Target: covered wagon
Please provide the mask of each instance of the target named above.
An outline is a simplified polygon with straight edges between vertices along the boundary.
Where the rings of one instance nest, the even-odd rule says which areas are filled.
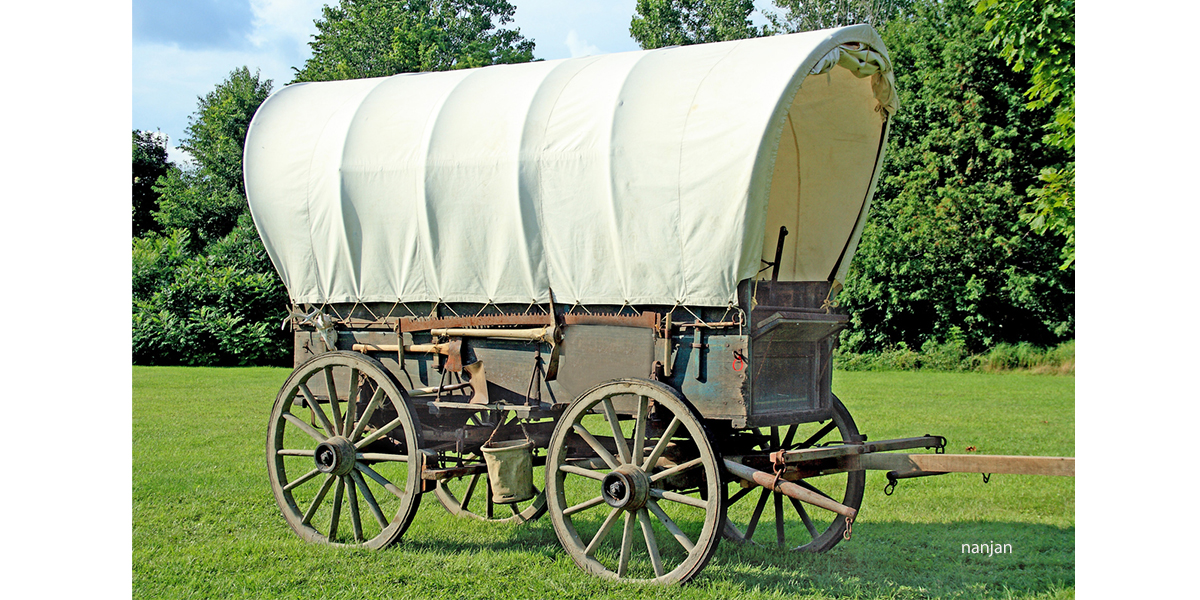
[[[280,510],[295,532],[310,542],[381,547],[400,539],[427,492],[454,514],[480,520],[529,521],[549,512],[559,540],[581,568],[604,577],[679,583],[698,574],[723,538],[822,552],[848,536],[863,494],[864,469],[901,467],[867,460],[877,451],[945,445],[936,435],[867,444],[830,388],[832,349],[847,320],[835,301],[868,214],[896,101],[888,52],[870,26],[855,26],[793,35],[466,70],[286,86],[263,103],[249,128],[245,156],[246,188],[255,224],[291,298],[296,365],[272,410],[267,445],[269,476]],[[773,511],[773,537],[758,527],[769,502]]]

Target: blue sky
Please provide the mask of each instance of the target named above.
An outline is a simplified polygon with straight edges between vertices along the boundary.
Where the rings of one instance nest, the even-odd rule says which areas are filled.
[[[161,130],[168,135],[172,147],[179,142],[199,96],[208,92],[233,69],[244,65],[273,80],[275,90],[292,80],[292,67],[299,67],[310,54],[307,43],[315,30],[313,23],[323,5],[338,0],[133,0],[132,81],[133,129]],[[638,50],[627,29],[637,0],[509,0],[517,7],[514,25],[536,43],[535,56],[550,59]],[[772,7],[770,0],[757,0],[756,7]],[[765,22],[761,15],[755,14],[755,22]],[[172,148],[173,159],[183,156]]]

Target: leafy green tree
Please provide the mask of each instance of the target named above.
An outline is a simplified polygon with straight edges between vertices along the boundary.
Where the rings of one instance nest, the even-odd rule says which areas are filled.
[[[230,365],[289,364],[287,339],[278,327],[287,310],[287,293],[273,269],[251,219],[244,193],[241,160],[249,121],[270,92],[271,82],[244,67],[235,70],[209,94],[200,98],[181,147],[192,153],[195,162],[180,168],[171,166],[154,189],[161,194],[154,217],[164,233],[151,232],[133,240],[133,357],[136,364]]]
[[[337,5],[323,7],[321,18],[316,21],[318,32],[310,43],[313,55],[296,74],[295,81],[316,81],[385,76],[406,72],[437,71],[533,61],[534,42],[523,37],[519,30],[500,27],[511,22],[516,8],[505,0],[341,0]]]
[[[159,132],[132,130],[132,210],[133,236],[137,237],[157,229],[152,213],[158,208],[159,194],[153,188],[159,178],[167,173],[171,164],[168,160],[166,135]]]
[[[203,176],[213,179],[216,186],[233,190],[244,197],[245,193],[242,167],[242,158],[247,130],[254,114],[271,92],[272,81],[261,79],[259,72],[252,73],[244,66],[232,71],[215,89],[199,99],[197,112],[191,117],[180,147],[191,154]]]
[[[1035,182],[1040,169],[1061,159],[1061,150],[1043,143],[1038,133],[1049,111],[1026,109],[1022,93],[1029,79],[1009,69],[998,55],[988,51],[983,17],[975,14],[969,0],[918,0],[911,15],[888,21],[882,33],[895,65],[901,109],[895,117],[888,145],[888,158],[879,183],[872,212],[846,282],[843,298],[855,326],[842,339],[849,351],[876,351],[899,345],[920,349],[927,341],[963,343],[969,351],[980,351],[1002,342],[1051,345],[1073,336],[1073,270],[1058,270],[1057,241],[1051,236],[1031,236],[1019,217],[1028,198],[1021,193]]]
[[[170,170],[155,189],[161,196],[155,218],[163,230],[184,229],[190,233],[189,242],[196,250],[225,236],[237,225],[239,217],[248,210],[244,187],[242,159],[247,129],[254,114],[270,93],[273,82],[261,79],[258,73],[251,74],[246,66],[232,71],[215,89],[199,99],[196,113],[189,118],[189,125],[179,146],[192,155],[195,164]]]
[[[759,37],[771,33],[764,28],[755,28],[749,17],[754,8],[753,0],[638,0],[630,28],[630,33],[643,49],[647,49]]]
[[[790,33],[840,27],[857,24],[867,24],[877,28],[892,18],[904,12],[911,4],[911,0],[774,0],[774,4],[784,10],[783,14],[768,13],[767,17],[775,28]]]
[[[1025,91],[1029,109],[1053,108],[1053,118],[1046,124],[1044,141],[1063,150],[1069,157],[1063,164],[1045,168],[1039,175],[1041,186],[1030,189],[1033,199],[1028,205],[1033,211],[1023,216],[1038,234],[1053,232],[1066,237],[1062,250],[1063,270],[1075,261],[1074,218],[1075,193],[1074,186],[1075,173],[1074,152],[1075,131],[1074,0],[980,0],[975,11],[990,18],[984,28],[993,34],[990,47],[997,48],[1015,72],[1029,71],[1032,83]]]

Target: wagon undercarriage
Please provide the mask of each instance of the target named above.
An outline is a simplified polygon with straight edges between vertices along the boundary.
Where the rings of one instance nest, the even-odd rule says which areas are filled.
[[[874,442],[861,435],[845,407],[833,397],[827,419],[776,426],[735,428],[728,420],[707,418],[669,384],[649,378],[624,378],[601,383],[568,404],[544,398],[545,369],[540,348],[531,354],[529,388],[522,399],[480,401],[478,380],[446,382],[445,374],[485,362],[461,343],[480,334],[451,338],[447,327],[429,344],[354,344],[356,351],[326,351],[300,366],[285,386],[273,416],[268,447],[273,488],[287,520],[302,537],[315,542],[382,547],[399,539],[426,493],[432,493],[451,514],[483,521],[528,522],[548,513],[564,547],[584,570],[606,578],[683,582],[700,572],[722,539],[815,552],[826,551],[850,535],[861,504],[867,470],[886,470],[890,489],[900,479],[956,472],[1073,475],[1073,458],[943,455],[946,439],[932,435]],[[441,384],[403,389],[390,369],[370,355],[394,352],[439,357]],[[486,461],[487,449],[517,443],[527,448],[527,474],[505,480],[503,463]],[[532,344],[552,344],[554,326],[549,324]],[[453,364],[465,354],[470,365]],[[933,453],[901,452],[923,448]]]

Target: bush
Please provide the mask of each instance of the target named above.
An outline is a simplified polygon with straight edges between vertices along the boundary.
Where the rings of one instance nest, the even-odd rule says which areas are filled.
[[[288,364],[289,348],[287,337],[277,326],[286,315],[286,293],[273,271],[262,272],[255,268],[265,261],[265,253],[256,234],[243,223],[227,236],[209,247],[207,256],[187,251],[188,234],[178,229],[169,235],[134,240],[132,340],[134,365],[211,365],[234,366],[266,364]]]
[[[1051,348],[1040,348],[1029,343],[1009,344],[999,344],[984,354],[970,354],[960,337],[942,345],[928,340],[919,351],[912,350],[903,343],[877,353],[856,353],[836,351],[834,357],[836,369],[848,371],[885,371],[908,370],[997,372],[1021,370],[1036,373],[1059,374],[1074,374],[1074,341],[1068,341]]]

